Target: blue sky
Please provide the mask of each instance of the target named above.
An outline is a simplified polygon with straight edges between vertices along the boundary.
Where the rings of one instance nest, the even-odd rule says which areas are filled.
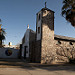
[[[1,22],[3,26],[1,27],[5,29],[6,29],[6,33],[7,33],[6,37],[5,44],[9,44],[7,43],[12,42],[14,46],[15,45],[19,43],[20,42],[21,42],[23,36],[27,28],[28,23],[30,27],[30,29],[36,30],[36,13],[41,10],[44,6],[45,1],[47,1],[47,7],[55,12],[55,23],[54,21],[55,34],[60,35],[72,37],[75,37],[75,28],[71,26],[71,24],[66,21],[61,15],[61,9],[63,4],[62,3],[63,0],[0,0],[0,17],[2,20],[2,22]]]

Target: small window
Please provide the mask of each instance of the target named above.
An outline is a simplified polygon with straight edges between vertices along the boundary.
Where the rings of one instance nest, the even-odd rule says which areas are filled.
[[[61,44],[61,43],[58,39],[57,44]]]
[[[38,33],[40,33],[40,27],[38,27]]]
[[[42,13],[46,14],[46,10]]]
[[[70,45],[73,45],[72,41],[71,43],[70,41]]]
[[[61,44],[61,41],[58,41],[59,44]]]
[[[39,13],[38,20],[40,20],[40,15]]]

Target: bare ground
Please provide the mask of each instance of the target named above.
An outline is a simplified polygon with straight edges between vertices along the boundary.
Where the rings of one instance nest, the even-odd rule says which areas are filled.
[[[0,75],[75,75],[75,65],[66,64],[64,65],[58,65],[60,64],[56,65],[47,65],[36,63],[28,63],[20,59],[0,59]]]

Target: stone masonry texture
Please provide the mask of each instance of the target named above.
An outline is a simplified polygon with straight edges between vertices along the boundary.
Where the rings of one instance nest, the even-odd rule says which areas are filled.
[[[53,12],[52,12],[44,10],[45,11],[46,11],[47,14],[45,16],[43,12],[42,25],[42,37],[41,50],[41,63],[51,63],[54,59],[53,45],[54,37],[54,25],[53,27],[54,23],[53,25],[54,21],[53,23],[54,16],[52,15],[54,15]]]

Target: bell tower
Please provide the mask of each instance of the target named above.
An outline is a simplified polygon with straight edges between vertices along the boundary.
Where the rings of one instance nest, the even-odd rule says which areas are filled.
[[[47,36],[46,38],[50,37],[48,38],[53,39],[54,39],[54,11],[51,10],[47,8],[46,3],[45,1],[45,8],[42,8],[41,11],[40,10],[37,14],[36,21],[36,40],[42,40],[44,36],[48,35]]]
[[[45,63],[46,61],[46,56],[49,56],[51,54],[52,50],[53,43],[54,39],[54,11],[51,10],[47,8],[46,3],[45,1],[45,7],[41,9],[42,10],[37,13],[37,17],[36,20],[37,18],[36,23],[36,41],[40,40],[41,44],[41,50],[40,48],[41,52],[41,63]],[[48,57],[48,59],[49,59],[49,58]]]

